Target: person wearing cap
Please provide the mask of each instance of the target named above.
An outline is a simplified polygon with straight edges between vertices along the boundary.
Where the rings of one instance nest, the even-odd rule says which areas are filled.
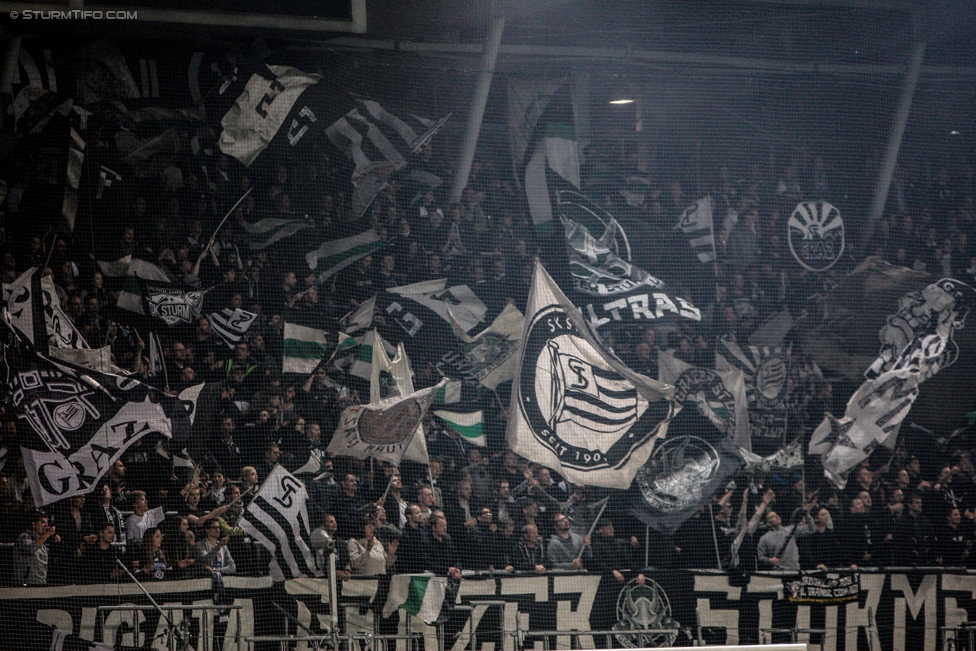
[[[589,538],[585,538],[571,531],[571,523],[568,517],[560,512],[553,517],[555,532],[550,539],[547,549],[547,553],[552,568],[566,570],[578,570],[584,568],[584,557],[587,565],[592,559],[592,551],[589,547],[590,542]]]

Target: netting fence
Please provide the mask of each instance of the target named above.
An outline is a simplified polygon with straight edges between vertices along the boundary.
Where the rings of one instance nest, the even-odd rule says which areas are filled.
[[[297,636],[292,645],[462,650],[641,647],[806,642],[827,650],[971,648],[966,627],[976,602],[971,551],[976,515],[972,393],[976,270],[971,68],[923,67],[883,216],[871,223],[872,198],[905,78],[905,60],[834,64],[554,47],[503,53],[494,72],[469,179],[456,180],[481,55],[463,48],[341,40],[325,47],[293,42],[215,43],[25,38],[20,45],[0,159],[7,385],[3,407],[2,576],[7,648],[45,647],[63,631],[67,648],[95,640],[119,647],[277,648],[276,637]]]

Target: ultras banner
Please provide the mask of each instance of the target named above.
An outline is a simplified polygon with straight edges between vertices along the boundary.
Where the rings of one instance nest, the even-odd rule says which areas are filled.
[[[457,597],[460,603],[492,601],[502,604],[476,605],[472,611],[457,610],[447,626],[450,651],[462,651],[468,646],[472,624],[476,650],[514,651],[518,647],[542,649],[545,641],[530,631],[582,631],[579,648],[593,648],[604,641],[585,632],[611,626],[637,627],[624,613],[629,611],[651,617],[659,625],[677,630],[671,645],[688,647],[699,635],[710,644],[757,644],[762,628],[823,629],[825,635],[800,633],[800,639],[827,651],[869,650],[867,635],[872,635],[873,651],[904,649],[935,651],[941,643],[940,627],[958,625],[976,615],[976,575],[915,571],[860,574],[860,591],[846,604],[791,603],[789,585],[799,577],[756,574],[747,577],[689,571],[650,572],[644,590],[637,590],[633,581],[623,583],[586,573],[463,578]],[[17,632],[41,622],[85,639],[136,647],[165,629],[153,616],[139,618],[143,625],[132,628],[131,612],[99,612],[98,607],[149,603],[133,583],[0,590],[0,615],[6,639],[21,639]],[[323,579],[301,579],[273,585],[269,578],[225,577],[225,592],[242,609],[231,617],[224,648],[229,651],[248,648],[243,638],[253,635],[278,635],[286,633],[285,618],[271,604],[275,602],[291,612],[293,617],[316,632],[324,632],[329,610],[326,585]],[[372,620],[385,606],[389,576],[343,581],[339,613],[344,632],[372,632]],[[153,583],[146,586],[161,604],[210,604],[213,596],[210,579]],[[435,629],[412,617],[410,623],[416,632],[426,634],[426,651],[437,651]],[[549,647],[571,648],[568,635],[549,638]],[[622,635],[614,646],[629,646],[634,638]],[[386,621],[390,633],[397,628],[395,615]],[[190,613],[175,609],[172,614],[177,621]],[[406,633],[406,617],[400,617],[399,630]]]

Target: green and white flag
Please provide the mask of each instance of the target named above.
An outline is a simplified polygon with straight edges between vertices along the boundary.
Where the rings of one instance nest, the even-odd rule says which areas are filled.
[[[311,373],[328,354],[328,350],[325,331],[285,322],[283,347],[284,351],[282,373],[297,373],[306,374]]]
[[[327,279],[360,259],[382,247],[385,243],[375,230],[371,229],[357,235],[342,239],[325,242],[317,249],[308,253],[305,257],[310,269],[319,272],[319,281]]]
[[[434,400],[434,404],[440,404],[440,405],[457,403],[461,401],[462,387],[462,382],[458,380],[452,380],[448,379],[444,385],[435,395]]]
[[[378,342],[390,357],[396,355],[397,349],[388,342],[374,330],[371,330],[357,340],[359,344],[355,351],[348,373],[369,381],[372,381],[374,355],[373,350]]]
[[[383,617],[387,618],[401,608],[413,615],[418,617],[428,625],[435,623],[439,616],[444,603],[447,585],[447,577],[439,577],[428,575],[417,575],[399,574],[392,577],[387,601],[383,609]]]
[[[483,412],[480,410],[470,413],[459,413],[436,410],[433,413],[440,418],[453,430],[463,437],[467,443],[481,447],[486,447],[487,443],[484,430],[484,425]]]
[[[513,379],[518,365],[518,350],[524,325],[524,317],[514,305],[508,304],[487,329],[476,335],[469,337],[454,318],[452,308],[448,309],[448,319],[455,335],[460,341],[458,348],[442,358],[442,364],[452,367],[467,380],[475,380],[488,389],[496,389],[499,384]]]
[[[354,311],[347,314],[339,320],[339,325],[346,333],[353,333],[368,328],[372,325],[376,304],[376,295],[365,301]]]
[[[301,219],[286,219],[266,218],[252,224],[242,224],[248,235],[248,247],[252,250],[257,250],[265,248],[302,230],[311,226],[308,221]]]

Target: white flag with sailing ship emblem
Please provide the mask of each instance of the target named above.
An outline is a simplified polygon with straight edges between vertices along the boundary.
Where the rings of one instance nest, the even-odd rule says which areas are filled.
[[[507,437],[510,448],[521,456],[554,469],[572,483],[611,488],[625,489],[629,486],[638,468],[646,461],[657,438],[665,435],[669,421],[676,412],[672,397],[674,388],[630,370],[608,350],[579,311],[572,305],[537,261],[528,302],[519,368],[513,383],[513,404],[507,428]]]

